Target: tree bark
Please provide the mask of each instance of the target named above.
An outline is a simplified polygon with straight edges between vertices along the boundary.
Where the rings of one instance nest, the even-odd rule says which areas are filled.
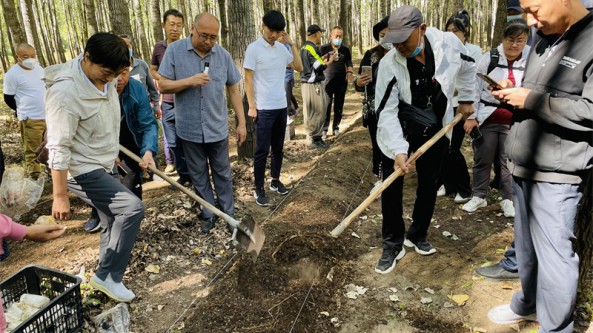
[[[84,0],[84,12],[86,17],[87,25],[86,23],[88,33],[86,37],[87,39],[91,36],[98,32],[99,32],[99,28],[96,15],[95,16],[96,11],[95,2],[94,0]]]
[[[219,18],[220,22],[221,30],[221,45],[228,49],[229,45],[228,44],[228,23],[227,12],[226,8],[227,0],[218,0],[218,4],[220,16]]]
[[[159,4],[159,0],[150,0],[150,6],[151,18],[153,26],[153,36],[156,42],[160,41],[164,39],[164,36],[161,24],[161,13]]]
[[[299,35],[302,42],[303,44],[306,38],[306,34],[307,24],[305,20],[305,15],[304,0],[296,0],[295,11],[295,15],[297,24],[298,34]]]
[[[39,37],[37,26],[35,22],[35,17],[33,11],[32,0],[20,0],[22,17],[23,17],[23,24],[25,28],[27,39],[27,43],[35,47],[37,54],[37,58],[43,67],[47,66],[47,62],[44,54],[44,50],[40,42]]]
[[[6,23],[9,31],[8,36],[8,43],[12,53],[14,61],[16,60],[15,44],[26,42],[26,35],[22,29],[18,19],[18,13],[16,9],[14,0],[2,0],[2,7],[4,20]]]
[[[494,30],[492,37],[491,45],[490,43],[491,48],[495,48],[502,42],[504,31],[506,25],[507,9],[507,1],[503,0],[497,0],[498,2],[496,14],[496,18]]]
[[[230,29],[228,35],[228,49],[238,68],[243,74],[243,66],[245,51],[248,45],[256,39],[256,34],[254,18],[254,8],[253,1],[249,0],[228,0],[227,12],[228,14],[228,22],[233,22],[234,29]],[[245,108],[244,111],[246,120],[247,132],[247,137],[246,141],[243,145],[238,147],[238,159],[253,158],[255,150],[255,128],[254,124],[247,115],[248,108]]]
[[[130,16],[127,1],[123,0],[107,0],[109,11],[112,30],[115,34],[132,34],[132,29],[130,23]]]
[[[340,7],[339,22],[339,26],[342,27],[344,35],[343,40],[344,44],[350,47],[352,46],[351,27],[352,10],[351,4],[351,0],[341,0]],[[328,30],[333,27],[327,27]]]

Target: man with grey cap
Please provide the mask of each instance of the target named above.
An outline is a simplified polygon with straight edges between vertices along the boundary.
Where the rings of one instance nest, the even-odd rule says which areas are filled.
[[[462,43],[453,33],[440,31],[434,28],[427,28],[420,10],[411,6],[402,6],[391,13],[388,23],[388,31],[383,39],[383,43],[392,43],[395,47],[383,57],[379,66],[375,97],[375,107],[379,115],[377,141],[382,153],[383,180],[389,177],[397,167],[405,173],[409,172],[408,154],[416,150],[454,117],[452,101],[456,89],[458,91],[459,105],[457,111],[463,114],[465,118],[473,113],[474,91],[476,75],[475,63]],[[434,209],[440,168],[449,142],[443,137],[415,162],[418,179],[417,195],[412,216],[413,222],[405,237],[405,225],[402,217],[403,176],[396,180],[382,193],[383,233],[382,255],[375,269],[377,273],[386,274],[393,270],[397,261],[405,255],[404,245],[415,248],[416,252],[422,255],[434,254],[436,250],[427,240],[427,233]],[[409,122],[401,122],[397,114],[406,108],[429,115],[436,121],[436,126],[421,128]]]
[[[304,123],[308,140],[311,147],[323,149],[330,146],[322,140],[322,129],[326,115],[327,97],[323,84],[325,78],[324,71],[335,59],[335,53],[330,53],[320,57],[320,48],[322,33],[326,31],[317,25],[313,24],[308,27],[307,32],[307,39],[301,51],[300,55],[303,65],[303,70],[300,76],[303,101]]]

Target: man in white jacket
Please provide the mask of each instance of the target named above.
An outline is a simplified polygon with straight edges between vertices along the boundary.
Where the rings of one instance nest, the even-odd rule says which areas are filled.
[[[476,74],[475,61],[468,55],[468,51],[454,34],[427,27],[419,10],[411,6],[402,6],[392,12],[388,24],[389,30],[383,41],[387,43],[393,43],[395,47],[381,61],[377,80],[375,106],[379,116],[377,140],[382,153],[383,179],[388,178],[395,168],[401,168],[405,174],[409,171],[408,154],[416,150],[454,117],[452,101],[455,90],[458,90],[459,104],[458,111],[467,117],[473,113],[474,91]],[[418,176],[417,196],[412,217],[413,222],[405,238],[405,226],[402,216],[403,177],[395,181],[382,193],[383,233],[383,253],[375,269],[377,273],[385,274],[390,272],[405,254],[403,246],[414,247],[416,252],[422,255],[434,254],[436,250],[426,239],[435,204],[439,172],[448,141],[443,137],[415,163]],[[415,112],[422,112],[436,120],[434,126],[419,129],[419,125],[411,122],[401,123],[398,114],[402,108],[413,108]]]

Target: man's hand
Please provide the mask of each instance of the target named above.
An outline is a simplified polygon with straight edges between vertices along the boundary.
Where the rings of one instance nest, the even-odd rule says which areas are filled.
[[[209,75],[204,73],[198,73],[186,79],[188,82],[190,86],[197,87],[204,86],[208,84],[210,79]]]
[[[153,112],[156,119],[161,119],[162,117],[162,112],[158,103],[154,103],[156,104],[153,104]]]
[[[457,112],[462,114],[464,120],[467,120],[469,116],[473,114],[474,112],[473,104],[460,103],[457,109]]]
[[[257,111],[255,106],[249,106],[248,115],[252,120],[253,121],[255,121],[257,118]]]
[[[327,64],[325,65],[330,65],[336,58],[336,54],[334,52],[330,52],[322,57],[322,60]]]
[[[151,151],[146,151],[142,158],[143,162],[138,164],[140,165],[139,166],[146,171],[149,170],[149,166],[151,166],[154,168],[156,168],[153,155]]]
[[[511,105],[519,109],[524,109],[526,99],[529,94],[532,90],[525,88],[508,88],[510,89],[505,89],[492,92],[493,96],[500,101]]]
[[[28,227],[27,225],[25,238],[37,242],[44,242],[52,239],[57,238],[63,235],[67,227],[60,225],[32,225]]]
[[[285,31],[284,30],[281,34],[281,36],[280,40],[282,44],[292,44],[292,41],[290,35]]]
[[[121,161],[119,157],[117,156],[115,159],[115,166],[119,166],[121,165]]]
[[[352,82],[353,80],[353,73],[351,72],[347,72],[346,78],[348,82]]]
[[[479,127],[478,123],[476,119],[467,119],[464,124],[464,129],[465,133],[469,135],[471,133],[474,128]]]
[[[70,220],[70,204],[69,199],[67,195],[61,196],[54,196],[54,199],[52,207],[52,215],[55,219],[60,220]]]
[[[239,124],[237,127],[236,132],[236,136],[239,147],[240,146],[245,142],[247,133],[245,124]]]
[[[408,157],[408,155],[406,154],[397,154],[395,158],[394,169],[397,169],[398,167],[402,170],[403,174],[407,174],[409,171],[409,167],[407,163]]]

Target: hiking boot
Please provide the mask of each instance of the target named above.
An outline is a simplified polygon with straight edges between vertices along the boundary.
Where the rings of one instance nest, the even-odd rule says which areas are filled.
[[[446,190],[444,185],[441,185],[437,192],[437,197],[443,197],[447,195]]]
[[[515,216],[515,211],[514,206],[512,201],[508,199],[505,199],[500,202],[500,203],[503,213],[504,216],[510,218],[514,218]]]
[[[313,140],[313,141],[310,145],[310,147],[315,148],[321,149],[325,149],[329,148],[329,144],[328,144],[321,139],[316,139],[318,140]]]
[[[414,243],[408,239],[404,240],[404,245],[408,247],[414,247],[416,252],[419,254],[424,255],[430,255],[436,253],[436,249],[427,241],[425,240],[421,240]]]
[[[98,215],[94,209],[93,208],[91,215],[91,216],[84,225],[84,230],[89,233],[93,233],[99,231],[100,229],[100,219]]]
[[[269,201],[265,194],[265,190],[256,188],[256,189],[254,192],[254,196],[256,200],[256,204],[260,206],[269,206]]]
[[[109,297],[119,302],[131,302],[135,298],[135,294],[130,290],[125,287],[121,281],[117,283],[113,281],[110,274],[109,274],[105,280],[102,280],[95,275],[92,276],[89,283],[93,288],[98,290],[104,293]]]
[[[217,218],[214,216],[211,217],[202,219],[202,221],[200,229],[202,233],[209,233],[211,229],[213,229],[215,226]]]
[[[463,205],[462,209],[467,212],[475,212],[478,208],[482,208],[487,206],[487,202],[485,199],[474,196],[470,201]]]
[[[510,308],[510,304],[505,304],[492,308],[488,313],[488,318],[494,323],[502,325],[506,325],[515,324],[524,321],[536,321],[537,317],[536,313],[529,314],[524,316],[517,314]]]
[[[286,195],[290,192],[289,191],[279,180],[272,180],[270,187],[269,187],[272,192],[276,192],[281,195]]]
[[[477,275],[482,276],[486,278],[497,280],[505,280],[518,279],[519,277],[518,272],[510,272],[504,269],[500,264],[501,263],[497,263],[492,265],[481,267],[476,268],[475,271]]]
[[[375,268],[375,272],[382,274],[386,274],[392,271],[396,265],[397,260],[399,260],[403,258],[406,252],[403,247],[398,250],[396,249],[383,249],[383,252]]]
[[[464,204],[470,201],[471,197],[463,197],[458,193],[457,193],[454,199],[454,203],[457,204]]]
[[[174,165],[172,164],[168,164],[164,170],[165,174],[170,175],[172,175],[176,173],[176,170]]]

